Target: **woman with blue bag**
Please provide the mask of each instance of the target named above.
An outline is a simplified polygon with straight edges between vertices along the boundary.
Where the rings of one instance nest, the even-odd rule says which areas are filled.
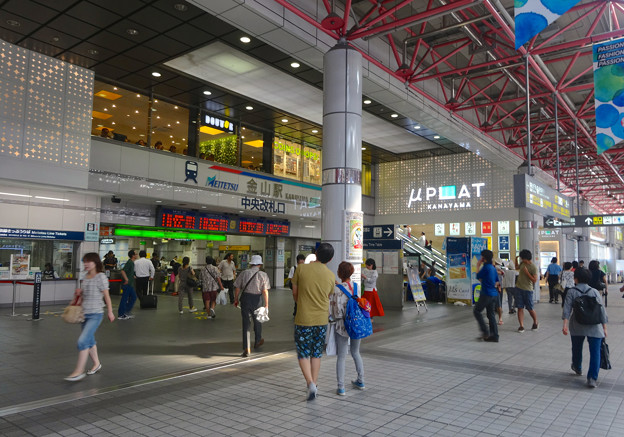
[[[354,387],[360,390],[365,390],[364,377],[364,368],[362,359],[360,353],[360,347],[361,339],[351,339],[349,348],[349,335],[345,327],[344,322],[348,302],[351,298],[345,293],[349,293],[357,298],[358,291],[357,285],[352,282],[350,278],[354,272],[354,268],[352,264],[344,261],[339,264],[337,275],[342,282],[336,286],[334,292],[330,297],[330,317],[335,323],[335,338],[337,359],[336,364],[337,386],[337,395],[344,396],[345,392],[344,382],[346,357],[348,348],[352,356],[355,364],[357,374],[357,378],[351,382]]]

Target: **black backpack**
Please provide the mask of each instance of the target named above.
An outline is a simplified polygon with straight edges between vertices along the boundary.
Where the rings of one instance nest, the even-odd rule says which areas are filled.
[[[600,304],[595,296],[588,296],[587,293],[590,290],[583,292],[576,287],[572,288],[577,290],[582,294],[574,299],[572,307],[575,319],[579,324],[586,325],[593,325],[601,323],[601,317],[602,313]]]

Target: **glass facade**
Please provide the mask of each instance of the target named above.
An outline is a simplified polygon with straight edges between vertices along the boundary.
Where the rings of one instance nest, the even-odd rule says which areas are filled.
[[[52,277],[59,279],[70,279],[75,277],[76,272],[74,267],[77,247],[78,243],[70,241],[42,240],[28,240],[5,238],[0,240],[0,269],[8,272],[11,260],[11,255],[30,255],[30,270],[50,271],[48,264],[52,266],[53,272]],[[44,279],[54,279],[50,276],[44,275]]]
[[[246,127],[241,127],[241,167],[259,171],[263,170],[263,152],[264,146],[263,133]]]
[[[294,179],[313,184],[321,184],[322,158],[322,153],[320,149],[301,145],[284,139],[275,138],[273,145],[273,173],[277,176]]]

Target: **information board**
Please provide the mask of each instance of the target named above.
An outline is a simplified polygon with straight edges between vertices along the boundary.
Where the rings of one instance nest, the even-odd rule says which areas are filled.
[[[32,239],[55,240],[84,241],[84,232],[67,231],[45,230],[14,228],[4,228],[0,227],[0,238],[7,238],[5,237],[14,238]]]
[[[544,184],[533,177],[526,174],[518,174],[514,176],[514,207],[518,208],[523,207],[536,211],[544,215],[548,215],[563,219],[570,219],[572,203],[568,197],[562,195],[557,191]]]

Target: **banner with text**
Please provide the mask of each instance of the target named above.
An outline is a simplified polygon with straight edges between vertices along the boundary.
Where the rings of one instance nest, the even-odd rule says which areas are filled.
[[[597,153],[600,154],[609,149],[624,139],[624,77],[623,73],[624,67],[624,38],[605,43],[593,45],[594,88],[596,125],[596,131]]]

